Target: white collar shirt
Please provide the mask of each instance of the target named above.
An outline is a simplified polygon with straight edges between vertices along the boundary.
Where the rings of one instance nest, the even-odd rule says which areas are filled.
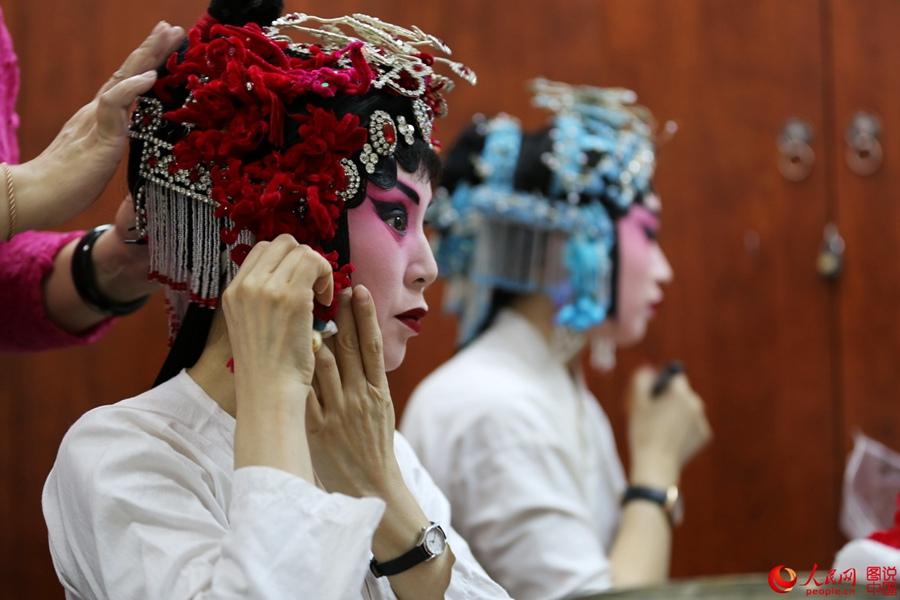
[[[575,378],[531,324],[512,310],[504,310],[483,334],[422,382],[407,405],[401,429],[430,473],[452,503],[454,525],[468,541],[475,556],[493,578],[519,600],[559,598],[607,590],[611,583],[608,556],[620,516],[619,503],[626,481],[607,416],[580,377]]]
[[[373,536],[384,510],[383,500],[326,493],[299,477],[268,467],[233,468],[234,420],[183,371],[180,375],[140,396],[88,412],[68,431],[44,488],[43,507],[54,565],[68,599],[161,600],[237,598],[296,599],[395,598],[387,578],[375,579],[368,570]],[[402,475],[427,516],[444,527],[456,558],[447,599],[508,598],[505,592],[487,577],[450,524],[449,505],[399,433],[395,439],[395,450]]]

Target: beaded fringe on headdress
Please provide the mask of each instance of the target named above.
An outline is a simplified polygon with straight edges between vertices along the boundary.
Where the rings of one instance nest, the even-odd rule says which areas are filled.
[[[547,227],[546,223],[511,221],[496,221],[482,220],[470,230],[471,255],[467,277],[452,277],[445,288],[444,308],[460,316],[459,341],[463,343],[475,335],[488,316],[494,291],[500,289],[520,294],[543,292],[553,299],[557,307],[569,306],[578,294],[575,286],[588,287],[603,307],[608,305],[610,292],[609,267],[605,265],[592,269],[578,268],[572,262],[581,260],[586,253],[603,259],[606,241],[592,240],[563,231]],[[574,272],[589,272],[590,281],[573,281]],[[594,244],[605,246],[602,250]],[[590,248],[585,253],[582,247]]]
[[[142,236],[148,239],[150,259],[150,277],[166,284],[166,296],[170,320],[170,334],[174,335],[190,302],[211,308],[216,306],[221,292],[236,275],[238,267],[229,257],[232,249],[239,244],[253,244],[253,235],[247,231],[241,231],[236,241],[228,246],[221,242],[219,231],[232,225],[228,219],[215,217],[215,206],[211,203],[190,198],[168,185],[154,182],[149,182],[138,191],[136,202]]]

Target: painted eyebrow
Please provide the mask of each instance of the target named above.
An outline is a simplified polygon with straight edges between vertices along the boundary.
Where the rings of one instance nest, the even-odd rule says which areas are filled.
[[[653,213],[648,211],[646,214],[637,214],[636,221],[639,226],[643,228],[652,228],[654,232],[659,233],[661,229],[661,221],[659,213]]]
[[[655,210],[639,204],[633,207],[637,209],[640,209],[637,213],[640,219],[642,220],[647,217],[660,221],[662,217],[662,210]]]
[[[397,180],[396,183],[396,187],[402,191],[409,199],[417,205],[420,203],[420,198],[417,192],[401,181]]]
[[[653,228],[658,231],[662,228],[661,218],[655,217],[652,219],[641,219],[640,222],[643,226],[648,226]]]

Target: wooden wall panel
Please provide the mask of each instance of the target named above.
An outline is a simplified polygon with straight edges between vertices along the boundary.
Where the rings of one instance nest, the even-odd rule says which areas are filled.
[[[900,79],[896,76],[900,53],[895,33],[900,25],[900,4],[882,0],[857,3],[838,2],[830,0],[835,63],[833,90],[835,109],[835,126],[830,140],[835,150],[833,171],[838,207],[837,222],[846,242],[846,269],[838,283],[840,290],[840,351],[844,368],[840,380],[847,438],[857,429],[900,451],[900,376],[900,311],[897,307],[900,296],[900,180]],[[845,136],[854,114],[865,110],[881,119],[884,162],[878,171],[868,176],[856,175],[847,165]]]

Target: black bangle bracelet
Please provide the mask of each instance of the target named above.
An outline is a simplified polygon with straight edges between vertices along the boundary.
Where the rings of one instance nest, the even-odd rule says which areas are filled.
[[[97,285],[92,255],[92,249],[97,240],[104,232],[112,228],[112,225],[101,225],[90,230],[80,239],[73,252],[71,264],[71,274],[74,285],[82,301],[97,312],[111,316],[121,316],[129,314],[141,308],[147,301],[150,296],[145,296],[129,302],[118,302],[110,299],[101,292]]]

